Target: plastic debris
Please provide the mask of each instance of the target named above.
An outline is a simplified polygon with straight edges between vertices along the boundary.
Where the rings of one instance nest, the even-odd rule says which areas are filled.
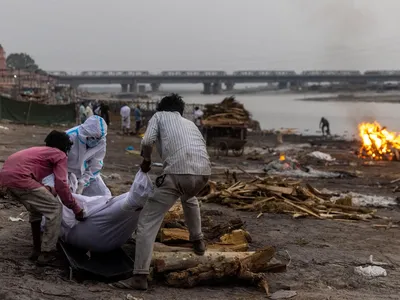
[[[353,206],[362,206],[383,207],[388,207],[393,205],[397,205],[396,199],[392,197],[388,197],[371,195],[365,195],[351,192],[346,194],[341,194],[341,195],[337,197],[333,197],[331,200],[334,202],[339,199],[345,198],[347,197],[351,198]]]
[[[309,153],[308,156],[316,158],[321,160],[330,161],[335,161],[336,159],[334,158],[329,154],[324,153],[319,151],[316,151]]]
[[[24,222],[24,219],[23,219],[19,217],[11,217],[11,216],[7,219],[13,222],[17,222],[20,221]]]
[[[124,150],[129,151],[135,150],[133,146],[129,146]]]
[[[121,175],[117,173],[113,173],[109,175],[108,178],[111,179],[121,180]]]
[[[386,277],[387,275],[387,273],[385,269],[379,266],[370,266],[364,267],[360,266],[354,268],[354,272],[359,275],[371,278],[376,277]]]
[[[159,163],[155,162],[157,163],[152,163],[152,166],[159,167],[163,167],[163,164],[161,163]]]
[[[127,300],[143,300],[143,298],[139,297],[135,297],[130,294],[127,294],[126,299]]]
[[[294,297],[298,294],[297,293],[296,291],[286,290],[280,290],[270,295],[270,299],[276,300],[281,299],[289,299]]]
[[[9,128],[4,126],[0,126],[0,129],[5,130],[9,130]]]

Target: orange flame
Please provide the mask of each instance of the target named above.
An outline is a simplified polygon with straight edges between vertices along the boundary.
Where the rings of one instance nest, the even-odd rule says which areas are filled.
[[[280,158],[279,159],[280,161],[284,161],[286,159],[284,154],[280,154]]]
[[[381,126],[376,120],[374,123],[363,123],[359,124],[359,134],[362,140],[362,145],[360,151],[360,156],[365,158],[366,157],[378,160],[387,159],[391,160],[394,154],[393,151],[395,149],[400,149],[400,136],[393,132],[389,132],[386,128]]]

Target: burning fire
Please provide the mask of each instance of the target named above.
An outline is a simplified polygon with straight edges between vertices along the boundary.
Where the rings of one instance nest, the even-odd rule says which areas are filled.
[[[280,156],[279,160],[281,161],[285,161],[286,159],[284,154],[280,154]]]
[[[389,132],[386,127],[382,127],[379,123],[375,121],[374,123],[361,123],[359,126],[359,134],[362,140],[362,145],[359,154],[360,156],[365,158],[368,157],[373,159],[380,160],[385,159],[392,160],[394,155],[397,150],[400,150],[400,135],[398,135],[394,132]]]

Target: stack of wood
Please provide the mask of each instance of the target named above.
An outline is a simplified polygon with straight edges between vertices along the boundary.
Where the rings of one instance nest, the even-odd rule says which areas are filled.
[[[262,178],[257,177],[250,181],[246,182],[238,181],[234,183],[223,184],[210,181],[208,184],[208,194],[200,198],[203,202],[213,202],[232,207],[238,210],[259,212],[260,217],[264,212],[275,213],[282,213],[291,214],[294,218],[307,217],[314,217],[319,219],[350,220],[366,220],[374,218],[376,210],[360,207],[353,206],[351,199],[339,199],[334,202],[330,200],[332,196],[331,194],[324,194],[314,188],[309,184],[302,186],[300,181],[295,181],[288,179],[270,177]]]
[[[208,126],[227,126],[232,125],[243,126],[247,126],[251,121],[251,117],[249,112],[244,108],[243,104],[236,101],[234,96],[232,96],[224,99],[221,103],[215,104],[206,104],[203,119],[203,125]]]
[[[214,219],[220,219],[222,214],[217,211],[202,211],[203,233],[208,244],[205,256],[198,256],[193,253],[189,239],[189,233],[184,223],[183,211],[182,206],[178,203],[171,208],[165,217],[155,244],[152,261],[153,275],[161,275],[165,278],[168,285],[178,287],[192,287],[198,284],[232,282],[232,280],[238,280],[260,286],[269,294],[266,272],[282,272],[286,270],[286,264],[275,258],[275,248],[268,246],[256,251],[248,251],[251,240],[250,234],[243,229],[244,224],[240,218],[235,218],[223,223],[216,224]]]

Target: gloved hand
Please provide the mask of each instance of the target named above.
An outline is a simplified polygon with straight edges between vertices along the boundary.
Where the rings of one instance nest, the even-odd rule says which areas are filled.
[[[81,222],[85,221],[86,220],[85,213],[84,209],[81,209],[79,213],[75,214],[75,219]]]
[[[77,191],[76,189],[76,194],[82,194],[83,191],[85,187],[83,183],[79,183],[78,186]]]
[[[143,159],[142,164],[141,162],[140,167],[142,171],[142,172],[146,173],[150,171],[151,169],[151,162],[152,161]]]

